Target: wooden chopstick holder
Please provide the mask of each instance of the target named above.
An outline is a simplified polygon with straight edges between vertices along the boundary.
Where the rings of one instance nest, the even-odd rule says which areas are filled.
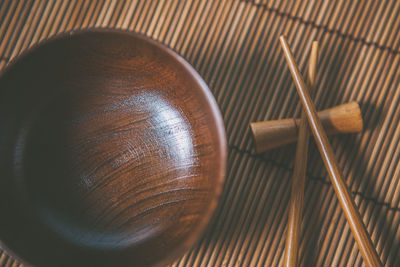
[[[253,138],[254,146],[256,153],[262,153],[274,148],[298,141],[300,123],[301,119],[289,118],[283,119],[255,122],[251,122],[249,126]],[[353,101],[348,103],[343,104],[318,112],[318,115],[328,135],[360,132],[363,128],[363,121],[360,108],[357,102]]]

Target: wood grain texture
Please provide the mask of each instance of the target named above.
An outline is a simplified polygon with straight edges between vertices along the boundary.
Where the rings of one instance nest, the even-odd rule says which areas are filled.
[[[313,134],[315,141],[328,173],[333,187],[348,221],[350,228],[365,262],[367,266],[374,267],[383,266],[372,243],[370,235],[367,231],[364,223],[362,220],[353,198],[350,194],[348,187],[344,181],[343,176],[338,166],[331,144],[329,143],[327,135],[318,117],[315,106],[310,96],[309,90],[300,71],[285,37],[281,35],[280,40],[283,51],[294,81],[303,107],[304,112],[307,116],[308,123]]]
[[[270,151],[261,156],[252,151],[253,144],[250,132],[247,126],[250,122],[299,117],[301,108],[295,89],[277,40],[284,33],[292,45],[301,69],[305,71],[310,49],[310,40],[319,40],[322,47],[317,87],[327,89],[318,91],[315,98],[318,110],[356,100],[360,105],[364,121],[364,130],[360,134],[337,136],[330,139],[341,168],[372,239],[385,266],[400,266],[400,238],[400,126],[400,92],[399,51],[400,39],[400,3],[396,1],[300,1],[230,0],[200,1],[148,0],[122,1],[123,7],[112,7],[109,0],[89,1],[63,0],[61,5],[52,3],[57,1],[21,1],[25,4],[19,13],[15,12],[19,1],[3,0],[0,4],[0,26],[6,29],[15,15],[23,25],[20,29],[13,25],[9,30],[16,36],[15,40],[0,38],[1,43],[7,42],[8,55],[0,54],[0,67],[31,45],[34,34],[43,39],[65,30],[68,23],[74,29],[90,27],[103,22],[108,11],[111,23],[117,17],[114,27],[140,32],[167,45],[184,57],[198,70],[213,92],[224,116],[229,141],[228,174],[221,207],[214,223],[198,245],[176,262],[173,266],[280,266],[283,262],[284,240],[289,197],[288,187],[293,173],[294,146]],[[312,164],[307,173],[304,214],[303,219],[303,232],[300,243],[300,266],[365,266],[315,147],[311,145],[309,159]],[[18,262],[3,252],[0,256],[0,266],[15,266]],[[70,18],[74,9],[80,9],[75,21]],[[41,20],[45,27],[39,27]],[[27,15],[21,15],[27,9]]]
[[[4,245],[28,263],[41,266],[143,266],[165,264],[191,246],[199,237],[215,210],[225,176],[226,146],[224,126],[218,108],[207,87],[191,67],[170,50],[147,38],[121,31],[93,31],[68,32],[33,48],[15,61],[0,77],[1,96],[0,115],[2,121],[0,142],[3,148],[0,168],[4,174],[0,182],[0,208],[4,217],[0,223],[0,237]]]
[[[286,238],[285,244],[284,261],[284,266],[289,267],[293,267],[298,266],[299,246],[301,235],[301,230],[304,200],[304,191],[306,174],[308,162],[308,155],[310,135],[310,130],[307,121],[307,117],[303,108],[301,114],[298,137],[296,148],[294,167],[291,189],[291,194],[289,203],[289,207]],[[310,95],[314,95],[315,91],[315,84],[318,60],[318,56],[319,50],[318,41],[313,41],[310,56],[307,74],[308,90]]]
[[[290,118],[285,119],[264,121],[260,122],[252,122],[249,124],[254,143],[254,148],[257,153],[261,153],[271,149],[295,142],[298,140],[298,136],[300,125],[300,119]],[[332,108],[321,111],[317,113],[320,119],[322,124],[328,135],[351,133],[356,133],[362,131],[363,127],[363,121],[360,108],[357,102],[352,102],[336,106]]]

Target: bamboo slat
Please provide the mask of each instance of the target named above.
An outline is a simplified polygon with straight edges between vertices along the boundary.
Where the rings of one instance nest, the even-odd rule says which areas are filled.
[[[316,86],[328,90],[318,90],[315,99],[318,110],[355,100],[360,103],[365,125],[362,133],[330,138],[337,160],[384,266],[400,266],[400,133],[400,74],[399,70],[400,58],[400,1],[330,1],[202,0],[177,1],[173,0],[102,0],[94,1],[72,0],[61,1],[51,0],[1,0],[0,5],[0,69],[28,47],[57,33],[72,29],[95,27],[121,28],[139,32],[165,43],[189,61],[199,72],[210,87],[223,113],[229,141],[229,169],[224,192],[217,215],[202,239],[192,250],[175,262],[172,266],[281,266],[283,262],[289,195],[288,189],[293,172],[293,159],[295,145],[273,150],[261,155],[255,155],[248,126],[249,122],[300,116],[301,106],[279,46],[278,37],[283,34],[288,37],[301,69],[305,70],[312,40],[318,40],[322,49]],[[309,159],[313,164],[308,168],[304,199],[303,222],[299,261],[302,266],[365,266],[346,222],[315,146],[311,144]],[[0,250],[0,266],[19,266],[18,262]]]

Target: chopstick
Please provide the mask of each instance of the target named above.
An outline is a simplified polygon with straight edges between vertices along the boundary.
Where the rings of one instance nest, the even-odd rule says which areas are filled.
[[[285,245],[284,266],[289,267],[293,267],[297,266],[298,251],[301,232],[301,223],[303,206],[305,182],[307,163],[308,148],[310,133],[308,126],[306,114],[302,111],[299,129],[298,141],[296,149],[295,161],[290,200],[286,241]],[[315,78],[318,56],[318,42],[313,42],[312,47],[308,71],[308,78],[310,89],[310,94],[314,94],[315,88]]]
[[[317,115],[314,105],[310,98],[307,87],[296,63],[285,37],[281,35],[280,40],[283,51],[297,89],[301,101],[316,143],[328,172],[332,185],[341,205],[363,258],[367,266],[382,266],[382,265],[359,213],[347,186],[344,181],[340,172],[330,144],[326,134]]]

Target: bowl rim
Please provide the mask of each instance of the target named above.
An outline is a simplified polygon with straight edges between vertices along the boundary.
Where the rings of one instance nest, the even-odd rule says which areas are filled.
[[[142,33],[126,29],[107,27],[88,27],[86,28],[69,30],[55,34],[40,41],[25,49],[10,60],[0,72],[0,81],[5,74],[14,68],[21,60],[50,43],[60,40],[71,38],[75,36],[90,34],[92,33],[125,35],[140,39],[159,49],[163,52],[167,54],[187,71],[187,72],[197,83],[201,93],[209,105],[211,114],[214,119],[217,135],[220,164],[218,172],[217,183],[214,189],[213,196],[205,213],[190,234],[179,245],[172,249],[168,256],[154,263],[154,266],[161,266],[169,264],[183,255],[198,242],[215,217],[217,208],[221,202],[222,193],[226,176],[227,160],[228,149],[226,132],[222,114],[212,93],[205,81],[189,62],[167,45]],[[0,239],[0,248],[8,254],[26,266],[34,266],[30,262],[20,257]]]

